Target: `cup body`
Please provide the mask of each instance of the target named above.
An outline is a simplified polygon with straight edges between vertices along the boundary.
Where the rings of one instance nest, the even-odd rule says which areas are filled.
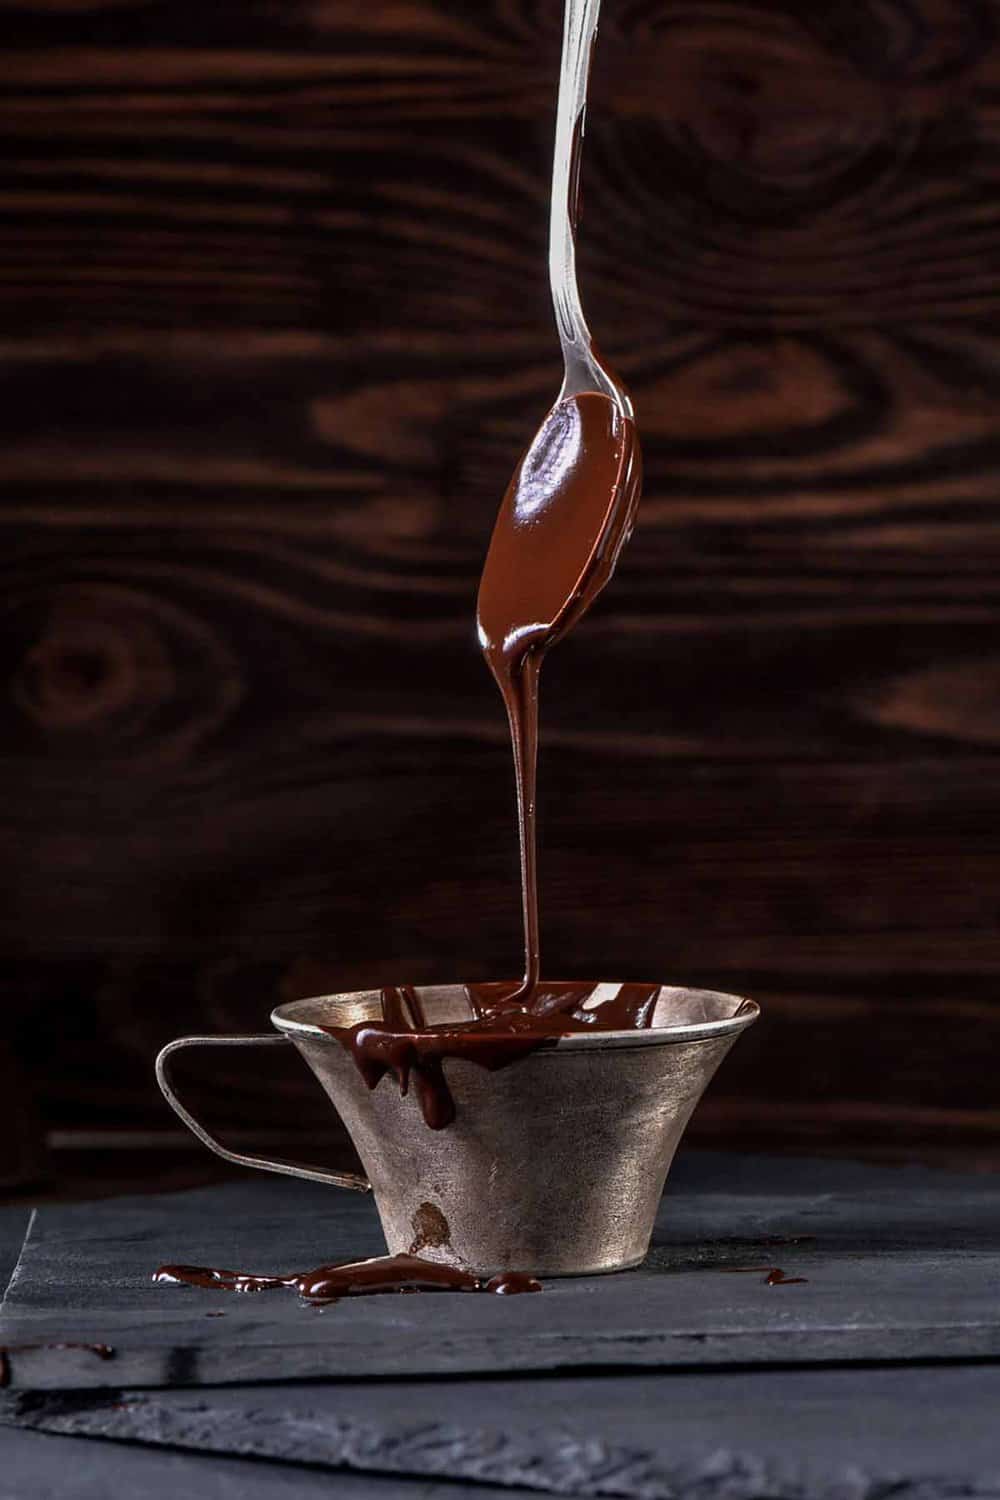
[[[379,991],[320,997],[280,1006],[271,1020],[297,1047],[344,1120],[371,1183],[390,1254],[413,1253],[465,1267],[480,1275],[515,1269],[545,1276],[607,1272],[639,1264],[647,1252],[656,1210],[677,1145],[702,1093],[735,1039],[760,1014],[753,1002],[714,992],[663,987],[649,1031],[574,1033],[493,1073],[463,1059],[446,1059],[444,1067],[456,1108],[455,1121],[442,1131],[428,1129],[412,1090],[403,1098],[391,1075],[369,1090],[348,1052],[319,1027],[380,1019]],[[469,1015],[464,986],[419,989],[422,1008],[430,1023]]]

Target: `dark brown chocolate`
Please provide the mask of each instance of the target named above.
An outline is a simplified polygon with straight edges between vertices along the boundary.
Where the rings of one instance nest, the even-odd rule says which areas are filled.
[[[180,1264],[166,1264],[154,1272],[152,1279],[156,1284],[187,1285],[210,1290],[249,1293],[287,1288],[295,1291],[306,1301],[319,1304],[332,1303],[346,1297],[391,1293],[439,1291],[485,1292],[508,1294],[541,1290],[541,1284],[523,1273],[511,1272],[503,1273],[485,1283],[467,1271],[412,1255],[399,1255],[321,1266],[309,1271],[284,1275],[264,1275]]]
[[[646,984],[623,985],[617,994],[591,1009],[586,1006],[595,989],[590,983],[548,982],[537,986],[531,1004],[521,1002],[522,986],[498,984],[467,986],[472,1019],[428,1027],[415,1018],[416,996],[410,1003],[404,991],[393,987],[382,990],[383,1019],[347,1027],[327,1026],[320,1028],[343,1044],[370,1089],[374,1089],[387,1073],[392,1073],[404,1097],[412,1082],[426,1125],[438,1131],[455,1119],[454,1101],[443,1070],[445,1058],[461,1059],[495,1072],[575,1031],[646,1029],[651,1025],[659,986]]]
[[[542,1288],[542,1283],[528,1274],[516,1272],[507,1272],[493,1278],[487,1283],[485,1290],[490,1293],[501,1295],[510,1295],[540,1292]]]
[[[532,1000],[540,971],[536,844],[536,776],[538,724],[538,677],[544,653],[584,614],[608,580],[633,523],[641,486],[641,459],[635,425],[609,396],[594,392],[562,399],[550,412],[518,468],[501,505],[480,582],[477,615],[479,642],[503,697],[509,721],[514,756],[522,871],[525,972],[518,998]]]
[[[253,1292],[275,1289],[292,1284],[291,1279],[279,1276],[270,1277],[224,1269],[204,1267],[180,1263],[169,1263],[161,1266],[152,1274],[153,1283],[177,1285],[184,1284],[209,1289],[239,1292]]]

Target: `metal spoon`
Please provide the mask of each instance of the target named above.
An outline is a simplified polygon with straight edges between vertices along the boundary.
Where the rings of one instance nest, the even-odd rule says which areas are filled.
[[[500,509],[480,584],[477,618],[480,643],[506,704],[514,755],[521,860],[525,958],[524,982],[510,998],[510,1005],[530,1005],[536,993],[540,970],[536,856],[536,779],[539,672],[544,654],[585,612],[607,582],[631,530],[641,486],[641,459],[629,396],[597,357],[582,307],[576,275],[575,237],[581,149],[592,51],[601,0],[567,0],[553,170],[550,228],[550,286],[565,368],[561,392],[517,470]]]
[[[551,297],[566,370],[559,400],[589,392],[598,392],[612,398],[624,416],[634,416],[629,395],[595,356],[591,335],[581,303],[576,266],[576,226],[579,196],[579,180],[592,54],[598,28],[601,0],[565,0],[564,30],[552,178],[549,244],[549,269]]]

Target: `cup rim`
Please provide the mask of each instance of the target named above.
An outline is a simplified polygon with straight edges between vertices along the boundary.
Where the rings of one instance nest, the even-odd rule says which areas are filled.
[[[733,1014],[713,1021],[687,1022],[640,1030],[632,1029],[617,1031],[579,1032],[558,1038],[552,1046],[539,1053],[540,1057],[561,1051],[634,1047],[698,1041],[738,1034],[756,1022],[761,1013],[759,1003],[745,997],[699,987],[661,985],[662,989],[682,994],[733,1002]],[[298,1019],[296,1012],[325,1001],[349,1002],[361,1000],[379,992],[373,988],[354,991],[323,994],[283,1003],[272,1010],[270,1018],[276,1029],[292,1039],[301,1038],[332,1043],[337,1041],[317,1023]],[[417,988],[445,988],[449,986],[418,986]]]

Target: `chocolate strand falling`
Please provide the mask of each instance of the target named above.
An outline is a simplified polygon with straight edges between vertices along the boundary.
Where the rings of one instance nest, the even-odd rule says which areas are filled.
[[[540,975],[540,929],[537,868],[537,765],[538,743],[538,686],[543,647],[535,651],[527,651],[517,666],[512,667],[508,682],[502,686],[508,718],[514,759],[521,880],[521,898],[524,939],[524,977],[519,991],[512,998],[513,1002],[532,997],[536,991]]]
[[[579,298],[575,266],[583,136],[589,74],[601,0],[566,0],[552,181],[549,262],[553,307],[566,367],[563,389],[519,465],[501,503],[481,577],[477,606],[478,638],[505,705],[514,759],[525,963],[521,985],[500,993],[468,988],[472,1019],[428,1027],[413,990],[383,989],[381,1019],[349,1027],[323,1027],[344,1045],[371,1090],[390,1072],[405,1096],[412,1083],[426,1124],[442,1129],[454,1120],[455,1107],[442,1064],[456,1057],[496,1071],[574,1031],[650,1026],[658,992],[657,986],[627,986],[606,1006],[586,1007],[590,985],[541,985],[536,826],[539,674],[546,651],[581,618],[610,578],[633,524],[641,488],[641,456],[629,397],[597,357]]]
[[[631,527],[639,497],[641,465],[630,400],[620,384],[598,359],[582,307],[576,276],[576,237],[580,215],[582,154],[588,87],[601,0],[566,0],[550,205],[549,270],[553,308],[564,359],[565,376],[560,396],[521,463],[500,508],[480,586],[478,612],[479,640],[503,697],[510,728],[516,779],[525,960],[523,983],[511,1002],[532,1005],[540,974],[536,836],[537,680],[545,651],[581,617],[608,580]]]
[[[510,728],[517,790],[525,964],[523,983],[509,1003],[532,1004],[540,973],[536,841],[536,777],[538,730],[538,678],[544,655],[583,615],[608,581],[631,526],[639,496],[641,467],[635,426],[606,396],[593,392],[562,400],[553,408],[519,467],[501,505],[481,579],[477,613],[480,644],[503,697]]]

